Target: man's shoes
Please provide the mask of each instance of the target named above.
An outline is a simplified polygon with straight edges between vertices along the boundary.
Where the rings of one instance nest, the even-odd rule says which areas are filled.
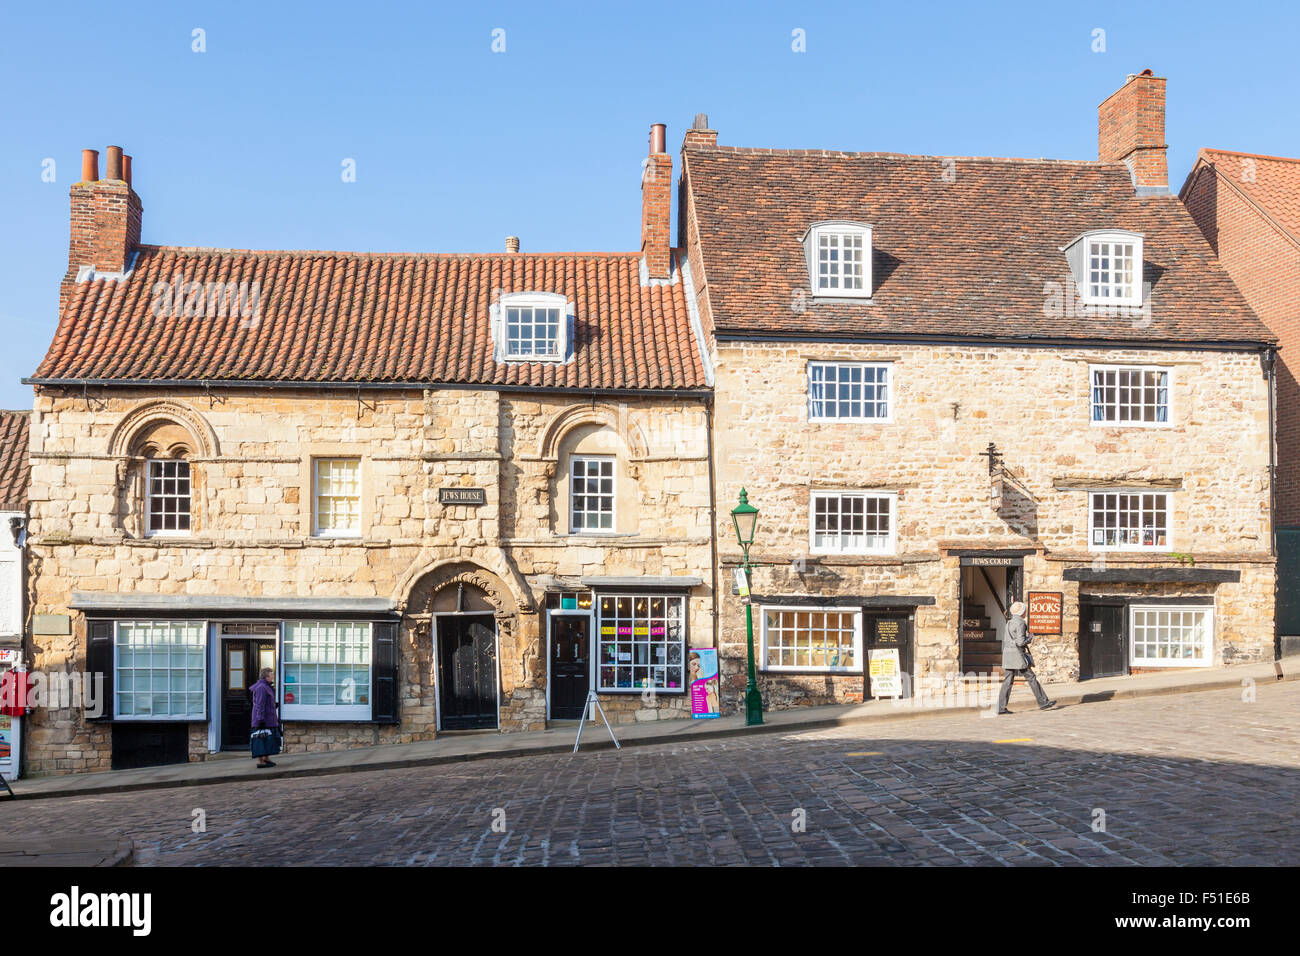
[[[268,761],[264,763],[260,763],[256,765],[259,769],[266,768],[275,767],[276,765],[273,761]]]
[[[1012,713],[1011,711],[1004,709],[997,711],[997,715],[1008,715]]]
[[[1055,707],[1058,703],[1054,700],[1048,700],[1048,701],[1038,706],[1040,710],[1047,710]]]

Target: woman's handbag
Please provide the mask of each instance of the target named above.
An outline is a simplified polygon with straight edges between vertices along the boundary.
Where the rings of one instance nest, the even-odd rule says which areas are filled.
[[[253,757],[269,757],[279,754],[281,750],[281,738],[280,727],[274,728],[265,728],[253,730],[250,736],[250,744]]]

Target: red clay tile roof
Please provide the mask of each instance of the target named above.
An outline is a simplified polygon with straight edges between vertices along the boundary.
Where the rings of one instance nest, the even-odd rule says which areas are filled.
[[[1188,177],[1189,184],[1203,163],[1209,164],[1270,219],[1294,240],[1300,243],[1300,159],[1203,148],[1198,153],[1197,162]]]
[[[685,148],[684,170],[697,214],[713,320],[718,335],[929,336],[1207,342],[1273,342],[1277,340],[1251,311],[1176,195],[1136,197],[1128,167],[1114,163],[952,157],[955,182],[944,181],[946,157],[691,146]],[[1145,279],[1152,284],[1150,321],[1123,316],[1045,315],[1047,282],[1065,284],[1071,273],[1061,248],[1086,230],[1122,228],[1144,234]],[[873,294],[871,303],[801,300],[810,283],[800,238],[812,223],[840,218],[873,225]]]
[[[446,383],[572,389],[701,389],[708,388],[680,276],[670,285],[641,285],[638,253],[579,253],[462,255],[211,250],[141,245],[131,275],[123,282],[98,278],[76,284],[44,361],[29,381],[37,383],[72,380],[348,383]],[[501,292],[555,292],[565,294],[575,307],[573,360],[566,362],[495,362],[489,306]],[[155,318],[152,313],[154,283],[171,281],[179,272],[186,282],[259,282],[261,317],[254,325],[231,310],[227,318]]]
[[[27,506],[30,469],[28,450],[28,439],[30,411],[8,411],[0,410],[0,511],[25,511]]]

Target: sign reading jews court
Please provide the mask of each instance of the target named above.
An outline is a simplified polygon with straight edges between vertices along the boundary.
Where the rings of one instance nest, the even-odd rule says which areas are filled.
[[[1063,592],[1039,592],[1029,591],[1028,598],[1027,625],[1030,633],[1042,635],[1058,635],[1062,633],[1063,602]]]
[[[486,490],[482,488],[439,488],[439,503],[445,505],[464,505],[477,506],[486,504]]]

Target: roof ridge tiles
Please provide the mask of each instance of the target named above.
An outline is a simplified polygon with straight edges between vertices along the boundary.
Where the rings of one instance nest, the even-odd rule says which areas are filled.
[[[1021,157],[975,156],[935,154],[913,154],[891,151],[858,151],[765,147],[750,147],[725,145],[707,146],[691,145],[688,151],[703,153],[731,153],[747,155],[762,155],[830,158],[863,158],[913,160],[942,160],[949,159],[971,162],[1060,165],[1106,168],[1127,168],[1122,161],[1114,161]]]
[[[210,255],[214,254],[252,256],[287,256],[380,259],[416,258],[421,259],[478,259],[487,260],[513,258],[601,258],[616,259],[641,257],[639,251],[483,252],[372,252],[337,250],[271,249],[257,249],[171,245],[140,243],[137,248],[143,251],[152,251],[182,255]]]

